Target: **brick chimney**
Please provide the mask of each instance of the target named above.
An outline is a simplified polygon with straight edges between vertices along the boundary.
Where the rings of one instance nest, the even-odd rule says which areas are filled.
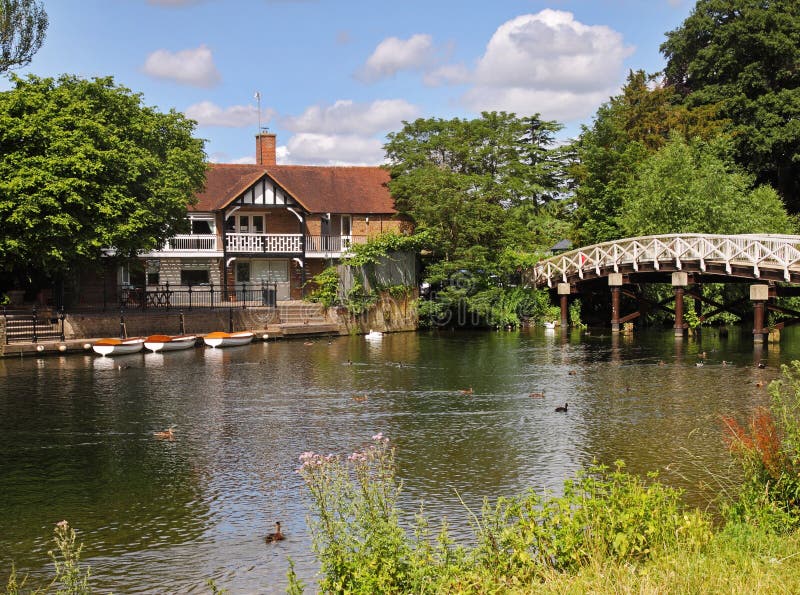
[[[256,163],[259,165],[276,165],[276,135],[273,133],[262,132],[256,136]]]

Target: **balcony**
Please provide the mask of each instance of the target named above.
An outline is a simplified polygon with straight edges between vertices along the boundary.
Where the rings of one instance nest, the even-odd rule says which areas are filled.
[[[225,235],[226,249],[229,254],[302,254],[302,234],[267,234],[245,233],[229,233]],[[160,250],[143,256],[202,256],[221,255],[222,252],[216,234],[182,234],[169,239]],[[336,236],[306,235],[305,240],[306,256],[314,258],[333,258],[341,256],[351,244],[364,244],[369,236]]]
[[[265,234],[243,233],[228,233],[226,236],[226,249],[228,253],[264,253],[287,254],[302,254],[302,249],[301,241],[302,239],[302,234]]]
[[[350,245],[366,243],[368,236],[360,235],[352,236],[306,236],[306,255],[312,257],[337,257],[347,250]]]

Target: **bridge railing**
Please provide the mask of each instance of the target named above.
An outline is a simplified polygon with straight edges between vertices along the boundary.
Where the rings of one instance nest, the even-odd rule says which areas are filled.
[[[723,263],[728,274],[732,272],[732,265],[753,267],[753,277],[759,278],[761,267],[782,270],[786,282],[790,280],[790,270],[800,271],[800,236],[764,234],[730,235],[700,234],[668,234],[621,239],[572,250],[541,261],[533,268],[535,284],[552,286],[553,281],[567,282],[568,277],[576,275],[582,280],[585,272],[594,270],[599,277],[602,270],[618,272],[620,266],[632,267],[635,272],[645,262],[656,270],[663,264],[668,262],[680,270],[684,261],[698,262],[701,271],[705,271],[707,262]]]

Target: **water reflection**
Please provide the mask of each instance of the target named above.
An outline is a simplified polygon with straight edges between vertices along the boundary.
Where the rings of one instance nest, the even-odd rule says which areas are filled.
[[[484,497],[519,494],[529,487],[558,491],[564,478],[593,460],[610,464],[621,457],[635,473],[659,470],[665,480],[684,488],[690,501],[704,506],[708,495],[698,486],[709,479],[708,469],[724,476],[728,459],[721,439],[720,414],[745,414],[767,400],[766,383],[777,376],[780,363],[800,357],[792,329],[784,332],[783,343],[754,349],[750,334],[733,332],[726,338],[713,331],[676,341],[671,332],[626,336],[559,330],[555,333],[532,332],[397,334],[372,343],[357,337],[266,343],[223,349],[202,348],[163,354],[144,353],[107,359],[89,355],[0,361],[0,450],[0,560],[12,560],[35,581],[41,576],[53,524],[65,517],[79,529],[100,587],[117,592],[201,592],[208,577],[234,592],[271,592],[283,589],[288,556],[292,557],[302,578],[311,583],[315,572],[305,521],[307,511],[296,468],[301,451],[348,453],[380,431],[395,441],[407,512],[415,513],[422,499],[431,520],[447,516],[457,538],[466,539],[472,534],[462,502],[477,512]],[[268,547],[262,538],[276,520],[281,520],[289,539]],[[174,426],[175,440],[156,440],[153,432]],[[557,414],[553,408],[569,401],[569,413]],[[544,392],[545,399],[531,399],[531,392]]]

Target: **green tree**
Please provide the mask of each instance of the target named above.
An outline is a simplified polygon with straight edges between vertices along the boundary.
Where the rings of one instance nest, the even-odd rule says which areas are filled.
[[[669,142],[657,152],[639,164],[635,170],[635,178],[624,191],[619,226],[626,236],[674,233],[715,233],[730,234],[753,233],[792,233],[796,231],[795,222],[789,217],[778,195],[771,187],[764,185],[753,188],[753,176],[742,172],[722,156],[724,149],[698,140],[688,143],[679,134],[673,134]]]
[[[37,270],[55,278],[67,271],[98,260],[107,248],[122,256],[153,248],[184,228],[186,208],[204,184],[205,168],[203,142],[192,137],[194,122],[175,112],[163,113],[142,105],[141,96],[114,84],[111,78],[87,80],[65,74],[57,80],[32,76],[25,79],[13,76],[14,89],[0,94],[0,230],[0,261],[5,270]]]
[[[667,83],[683,96],[687,106],[721,104],[721,114],[730,121],[729,131],[735,140],[737,162],[755,175],[760,183],[769,183],[779,190],[791,212],[800,212],[800,67],[800,4],[795,0],[698,0],[695,9],[680,27],[668,33],[660,49],[667,60],[665,71]]]
[[[37,0],[0,0],[0,73],[6,72],[11,69],[27,65],[43,43],[48,25],[48,17],[46,11]]]
[[[474,263],[488,261],[504,244],[504,231],[510,209],[522,206],[536,213],[557,197],[562,177],[558,156],[553,152],[554,134],[561,128],[557,123],[540,120],[538,116],[522,118],[503,112],[484,112],[480,118],[472,120],[419,119],[412,123],[406,123],[401,131],[390,135],[385,147],[392,177],[390,188],[400,211],[411,216],[420,230],[429,230],[434,257],[447,261],[467,260]]]
[[[672,130],[689,137],[712,138],[720,133],[724,124],[717,116],[717,105],[690,108],[680,104],[679,97],[673,89],[662,84],[656,76],[640,71],[631,71],[620,95],[613,97],[599,108],[592,126],[584,128],[574,147],[577,157],[573,172],[577,185],[575,192],[574,239],[584,245],[616,239],[624,235],[618,224],[622,196],[632,180],[636,166],[666,143]]]

